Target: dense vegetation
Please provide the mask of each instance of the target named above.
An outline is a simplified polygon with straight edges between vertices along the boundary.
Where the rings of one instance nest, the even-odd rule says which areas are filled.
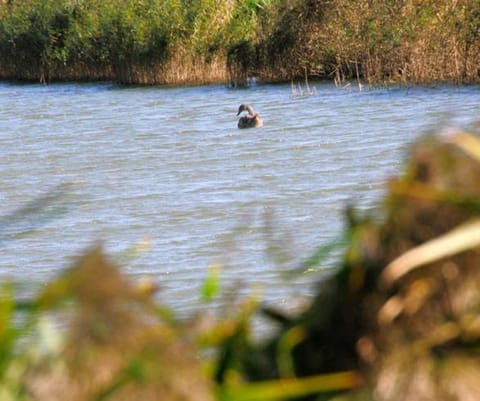
[[[321,279],[317,294],[303,312],[287,314],[273,305],[264,305],[255,297],[226,290],[223,309],[215,315],[206,313],[181,321],[160,305],[152,282],[132,283],[97,247],[77,260],[72,267],[28,297],[13,283],[3,282],[0,287],[0,399],[7,401],[98,401],[102,400],[233,401],[327,400],[336,401],[465,401],[478,399],[480,375],[480,251],[480,140],[472,134],[458,133],[438,138],[427,138],[414,147],[403,175],[391,182],[382,208],[367,217],[349,209],[348,222],[343,238],[344,253],[336,268]],[[221,295],[218,266],[210,269],[198,296],[205,304]],[[33,218],[67,189],[63,187],[58,194],[43,198],[20,210],[17,220]],[[277,323],[269,336],[260,340],[252,332],[252,318],[259,313]],[[332,249],[331,245],[320,247],[301,268],[317,267],[327,252]],[[9,224],[13,216],[5,216],[0,222]]]
[[[480,2],[476,0],[437,1],[409,0],[252,0],[204,0],[196,2],[175,0],[0,0],[0,79],[53,80],[114,80],[119,82],[147,84],[162,83],[178,84],[193,83],[228,82],[233,85],[244,85],[249,77],[254,76],[267,81],[285,81],[304,74],[337,80],[338,84],[347,79],[361,79],[373,84],[388,82],[426,82],[437,81],[478,82],[480,78]]]

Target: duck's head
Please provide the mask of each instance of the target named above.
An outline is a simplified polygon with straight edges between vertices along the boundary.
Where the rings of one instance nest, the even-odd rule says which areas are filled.
[[[238,111],[237,116],[241,114],[243,111],[247,111],[249,115],[250,114],[253,115],[253,108],[248,104],[243,103],[243,104],[240,105]]]

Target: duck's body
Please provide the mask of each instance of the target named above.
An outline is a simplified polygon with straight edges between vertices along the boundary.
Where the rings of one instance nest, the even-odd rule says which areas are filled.
[[[241,117],[238,122],[238,128],[242,129],[245,128],[263,127],[263,121],[258,113],[254,113],[253,109],[250,105],[246,104],[240,104],[238,111],[237,116],[241,114],[244,110],[248,114]]]

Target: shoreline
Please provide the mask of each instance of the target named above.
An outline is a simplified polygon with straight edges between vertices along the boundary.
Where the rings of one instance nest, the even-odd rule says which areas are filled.
[[[123,82],[116,80],[112,77],[98,78],[93,77],[76,79],[62,78],[55,77],[54,79],[44,80],[28,77],[5,77],[0,74],[0,83],[9,83],[17,85],[30,85],[41,84],[45,85],[56,84],[109,84],[127,87],[193,87],[224,86],[230,89],[238,89],[242,90],[261,85],[279,85],[298,84],[302,86],[304,83],[304,78],[300,77],[293,80],[280,79],[276,80],[263,80],[257,77],[249,77],[248,83],[240,87],[232,86],[228,79],[222,80],[204,80],[200,81],[192,80],[171,81],[135,82]],[[364,80],[357,81],[357,79],[345,79],[340,85],[332,78],[313,76],[308,78],[310,86],[317,83],[328,83],[334,85],[339,89],[360,91],[369,90],[398,88],[430,87],[432,88],[441,86],[454,87],[463,87],[476,86],[480,85],[480,81],[440,80],[418,81],[368,82]]]

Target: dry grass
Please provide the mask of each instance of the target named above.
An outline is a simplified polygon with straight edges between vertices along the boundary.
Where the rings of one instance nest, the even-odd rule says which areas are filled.
[[[48,285],[38,298],[38,305],[41,309],[58,307],[70,298],[75,306],[71,313],[61,315],[67,319],[68,330],[56,357],[48,359],[41,358],[27,370],[26,385],[31,400],[124,400],[140,399],[145,400],[178,400],[209,401],[213,399],[212,385],[202,371],[192,346],[174,326],[161,320],[152,297],[152,293],[132,286],[106,258],[97,248],[86,255],[72,268],[61,277]]]

